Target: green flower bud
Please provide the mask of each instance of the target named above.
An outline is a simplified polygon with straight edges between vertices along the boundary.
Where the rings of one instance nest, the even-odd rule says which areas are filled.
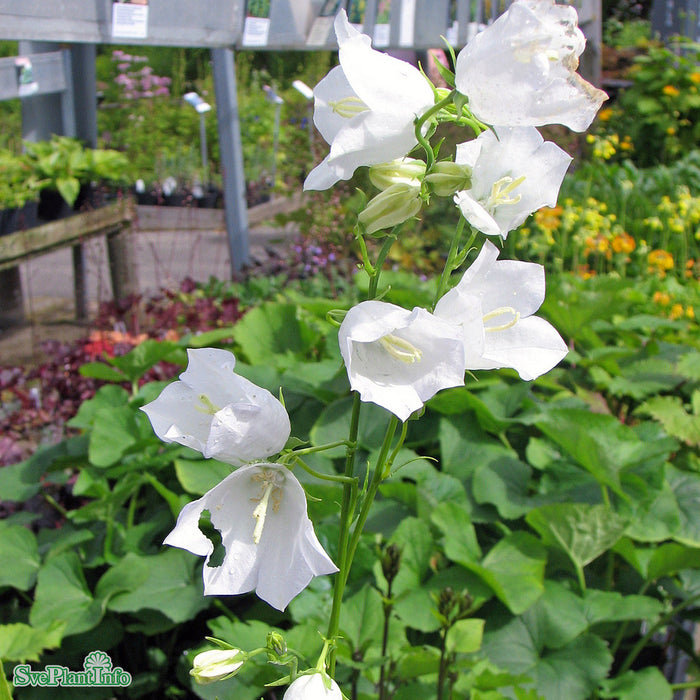
[[[371,166],[369,169],[369,177],[371,181],[378,189],[383,190],[387,189],[395,184],[407,184],[419,187],[422,179],[425,173],[425,163],[420,160],[408,158],[401,158],[385,163]]]
[[[381,561],[382,571],[388,583],[393,582],[397,575],[399,570],[401,555],[401,550],[396,544],[390,544],[385,548]]]
[[[215,649],[200,653],[193,659],[193,668],[189,671],[197,683],[203,685],[226,679],[236,674],[243,665],[247,659],[247,653],[237,649]]]
[[[406,184],[394,184],[373,198],[359,215],[358,219],[368,234],[373,234],[378,231],[390,228],[403,222],[414,216],[420,211],[422,204],[420,196],[420,187]]]
[[[274,631],[270,631],[267,636],[266,642],[266,646],[268,650],[268,659],[273,662],[283,655],[287,652],[287,646],[284,637],[278,632]]]
[[[457,192],[469,189],[471,186],[471,178],[472,172],[470,167],[457,163],[449,161],[438,161],[434,166],[430,174],[425,177],[426,182],[430,184],[432,191],[439,196],[451,196]]]

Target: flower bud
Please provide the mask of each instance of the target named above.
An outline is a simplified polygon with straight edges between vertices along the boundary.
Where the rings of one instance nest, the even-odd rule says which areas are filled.
[[[398,574],[401,556],[401,549],[395,544],[390,544],[385,548],[381,561],[382,571],[388,583],[391,584]]]
[[[373,234],[378,231],[392,227],[405,221],[414,216],[420,211],[422,204],[420,196],[420,187],[399,183],[391,186],[373,198],[359,215],[358,219],[368,234]]]
[[[407,184],[419,187],[422,179],[425,173],[425,163],[420,160],[408,158],[401,158],[389,162],[371,166],[369,169],[369,177],[371,182],[380,190],[384,190],[395,184]]]
[[[197,654],[193,661],[193,668],[189,671],[197,683],[203,685],[226,679],[236,674],[247,659],[247,654],[239,649],[214,649]]]
[[[450,161],[438,161],[433,167],[432,172],[424,178],[430,185],[433,192],[439,196],[452,196],[455,192],[466,190],[471,187],[471,177],[472,171],[470,167],[462,164]]]
[[[272,631],[267,634],[266,645],[268,652],[268,660],[274,663],[277,660],[287,652],[287,646],[283,636],[278,632]]]

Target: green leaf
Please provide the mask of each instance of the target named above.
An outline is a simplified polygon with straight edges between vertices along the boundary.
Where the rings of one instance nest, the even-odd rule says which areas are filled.
[[[430,570],[430,558],[434,551],[433,537],[428,524],[417,518],[406,518],[400,523],[388,543],[397,545],[401,552],[399,571],[393,583],[393,590],[396,595],[419,586]]]
[[[526,517],[528,524],[536,530],[546,544],[558,547],[566,553],[577,568],[581,569],[613,546],[622,536],[628,524],[627,519],[621,517],[605,505],[599,505],[562,503],[543,506],[530,512]]]
[[[76,200],[80,190],[80,183],[78,179],[74,177],[64,177],[55,179],[55,184],[57,189],[65,201],[72,207]]]
[[[91,463],[96,466],[107,467],[115,464],[120,461],[123,456],[141,440],[141,434],[134,409],[127,406],[118,406],[111,408],[102,408],[97,411],[94,418],[94,425],[90,437],[88,456]]]
[[[40,564],[37,542],[33,533],[27,528],[17,525],[12,525],[0,528],[0,587],[9,586],[25,591],[33,587]]]
[[[700,474],[682,471],[669,464],[666,468],[666,477],[678,503],[680,518],[680,526],[672,538],[677,541],[690,546],[700,547]]]
[[[152,339],[147,339],[138,345],[125,355],[107,358],[108,362],[126,375],[131,383],[139,379],[151,368],[161,361],[165,361],[184,365],[186,361],[186,353],[177,343],[169,341],[159,341]]]
[[[620,676],[610,679],[605,679],[602,683],[602,688],[599,694],[600,698],[615,700],[648,700],[652,698],[656,700],[671,700],[674,690],[657,667],[647,667],[636,671],[629,671]]]
[[[396,670],[397,678],[404,681],[420,677],[420,676],[437,673],[439,669],[440,659],[440,653],[438,649],[430,646],[424,646],[422,647],[411,647],[401,656],[397,664]],[[415,696],[416,700],[420,700],[425,698],[425,688],[422,693]],[[407,695],[402,697],[410,697]]]
[[[42,566],[38,573],[37,584],[29,618],[32,626],[40,628],[49,628],[54,622],[62,622],[66,625],[64,633],[66,636],[88,631],[99,623],[104,613],[104,601],[93,597],[87,585],[79,558],[74,552],[65,552],[51,559]]]
[[[537,601],[544,591],[544,574],[546,559],[546,553],[540,542],[526,532],[515,532],[506,536],[495,545],[480,564],[461,562],[463,566],[472,571],[488,585],[499,599],[515,614],[521,614]]]
[[[0,661],[10,661],[24,663],[28,661],[39,661],[41,654],[48,649],[55,649],[60,645],[65,627],[64,623],[56,621],[46,629],[38,628],[22,623],[0,625]]]
[[[116,386],[108,385],[99,388],[92,398],[84,401],[80,405],[77,414],[68,421],[68,425],[75,428],[88,429],[94,425],[98,412],[102,409],[114,409],[118,407],[124,407],[128,406],[129,398],[129,394],[124,388]],[[124,381],[125,377],[123,375],[120,381]],[[103,365],[109,369],[108,365]],[[83,365],[81,369],[86,366],[88,365]]]
[[[101,577],[96,588],[96,595],[105,600],[108,610],[133,613],[146,609],[158,611],[177,624],[193,619],[196,614],[210,606],[210,600],[202,595],[201,573],[198,564],[201,560],[188,552],[175,549],[169,549],[156,555],[140,555],[129,553]]]
[[[248,311],[235,325],[233,334],[236,343],[247,361],[254,365],[283,366],[285,360],[305,358],[317,337],[312,328],[300,318],[295,305],[272,302],[266,302],[261,305]]]
[[[603,640],[593,634],[583,634],[561,648],[554,650],[546,649],[545,640],[540,639],[523,618],[513,618],[496,628],[487,630],[484,636],[483,651],[494,664],[513,673],[529,676],[533,680],[532,687],[547,700],[587,700],[606,676],[612,661],[612,656]]]
[[[214,487],[233,471],[231,465],[212,459],[202,460],[176,459],[174,463],[177,477],[183,489],[189,493],[197,495],[202,495]]]
[[[350,643],[352,653],[363,652],[363,656],[371,645],[381,645],[384,618],[382,597],[378,591],[369,585],[365,585],[360,591],[345,601],[342,607],[340,625],[340,633],[344,640]]]
[[[476,536],[475,530],[466,507],[454,502],[446,502],[438,505],[431,514],[431,521],[443,534],[443,547],[446,556],[454,562],[462,564],[466,562],[478,562],[482,555]]]
[[[649,415],[660,422],[668,434],[692,446],[700,446],[700,414],[691,414],[687,410],[682,399],[678,396],[654,396],[646,401],[636,409],[635,413]]]
[[[624,497],[620,482],[620,471],[639,464],[648,459],[664,458],[671,447],[665,444],[651,446],[637,436],[631,428],[622,424],[613,416],[593,413],[580,409],[550,409],[536,424],[550,439],[561,447],[583,467],[591,473],[599,483],[609,487]]]
[[[458,620],[448,631],[445,642],[446,650],[450,653],[463,653],[467,654],[477,652],[481,647],[484,625],[484,619],[470,619]]]
[[[79,372],[81,376],[87,377],[109,382],[120,383],[128,381],[128,379],[123,373],[104,362],[96,361],[80,365]]]
[[[587,589],[583,597],[583,612],[590,626],[600,623],[607,623],[631,620],[651,620],[663,612],[664,606],[658,599],[639,595],[623,595],[614,591],[604,591],[593,589]]]
[[[652,547],[635,547],[630,541],[625,539],[614,549],[647,580],[654,581],[665,576],[672,576],[685,569],[700,568],[700,549],[686,546],[682,544],[670,542],[656,545]]]

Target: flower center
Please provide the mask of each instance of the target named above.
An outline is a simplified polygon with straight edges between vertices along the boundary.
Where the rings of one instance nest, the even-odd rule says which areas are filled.
[[[510,316],[511,318],[505,321],[502,325],[486,327],[484,331],[489,332],[501,331],[506,330],[514,326],[520,319],[520,313],[511,307],[500,307],[483,316],[484,324],[486,322],[502,316]]]
[[[256,545],[260,542],[265,522],[270,500],[272,497],[272,503],[273,511],[277,512],[281,503],[282,497],[282,484],[284,477],[280,474],[278,470],[263,470],[253,476],[252,479],[260,484],[261,488],[260,496],[251,500],[258,503],[252,514],[256,522],[253,534],[253,540]]]
[[[407,364],[412,364],[421,360],[423,352],[408,341],[393,334],[387,334],[379,339],[380,345],[394,358]]]
[[[217,413],[221,409],[216,406],[206,394],[200,394],[198,397],[200,404],[195,406],[196,410],[206,414],[213,415]]]
[[[516,179],[510,176],[505,176],[496,181],[493,185],[489,196],[486,203],[486,208],[492,212],[496,207],[509,204],[517,204],[521,199],[521,194],[516,194],[511,197],[511,193],[521,184],[526,180],[524,175]]]
[[[355,96],[351,96],[335,101],[329,101],[328,105],[335,113],[344,118],[352,118],[369,109],[365,103],[359,98]]]

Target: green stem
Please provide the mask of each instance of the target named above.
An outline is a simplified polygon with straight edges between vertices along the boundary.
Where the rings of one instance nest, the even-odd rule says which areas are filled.
[[[446,645],[447,629],[443,629],[441,637],[442,637],[441,649],[439,665],[439,670],[437,682],[437,700],[442,700],[445,681],[445,676],[447,668]]]
[[[700,593],[687,599],[667,614],[658,620],[638,642],[629,653],[619,670],[618,675],[625,673],[631,666],[636,658],[656,632],[667,624],[683,610],[694,604],[700,597]]]
[[[398,418],[392,415],[391,420],[387,429],[380,452],[376,462],[371,482],[365,495],[356,521],[354,525],[348,548],[348,570],[353,558],[371,507],[379,487],[383,479],[384,469],[389,451],[399,422]]]
[[[379,279],[382,267],[391,247],[397,238],[397,232],[400,226],[396,226],[392,231],[385,239],[376,261],[373,267],[373,273],[370,277],[370,281],[368,295],[368,299],[374,299],[376,296]]]
[[[392,596],[393,579],[389,579],[387,586],[387,593],[386,600],[383,607],[384,619],[381,650],[382,663],[380,670],[379,693],[379,700],[386,700],[386,661],[385,659],[387,651],[391,613],[393,605]]]
[[[586,591],[586,585],[584,571],[582,566],[576,565],[575,567],[579,586],[581,595],[584,595]]]
[[[312,468],[299,458],[295,458],[295,462],[308,473],[318,479],[323,480],[346,484],[349,484],[356,493],[358,481],[357,477],[349,477],[345,475],[332,474],[328,474],[317,471]]]
[[[451,274],[453,270],[454,262],[458,252],[459,244],[466,222],[464,217],[460,216],[457,228],[451,242],[447,258],[439,280],[438,286],[432,307],[433,311],[439,300],[444,294],[448,285]]]
[[[334,640],[337,636],[339,630],[340,612],[346,577],[348,539],[350,530],[350,523],[354,510],[352,485],[345,483],[343,491],[340,518],[340,528],[338,546],[338,566],[339,570],[335,577],[332,607],[327,636],[328,640]],[[355,392],[352,411],[344,475],[351,479],[354,475],[356,445],[359,428],[359,420],[361,404],[360,395]],[[334,676],[335,666],[335,647],[328,653],[328,664],[330,675]]]
[[[419,143],[423,148],[426,154],[426,174],[429,173],[435,162],[435,156],[429,142],[422,134],[422,128],[425,123],[446,106],[452,103],[455,91],[453,90],[444,98],[436,103],[415,121],[415,134]]]
[[[673,684],[669,685],[674,693],[678,690],[682,690],[696,688],[700,687],[700,679],[695,679],[697,680]]]
[[[629,625],[629,621],[625,621],[620,626],[610,648],[612,654],[615,655],[623,640]],[[637,595],[643,596],[648,588],[652,583],[652,581],[646,581],[639,591]]]
[[[341,440],[327,444],[294,450],[288,454],[290,458],[295,458],[299,455],[304,455],[327,450],[342,446],[347,447],[354,446],[349,443],[349,440]],[[284,455],[282,459],[284,461]]]

